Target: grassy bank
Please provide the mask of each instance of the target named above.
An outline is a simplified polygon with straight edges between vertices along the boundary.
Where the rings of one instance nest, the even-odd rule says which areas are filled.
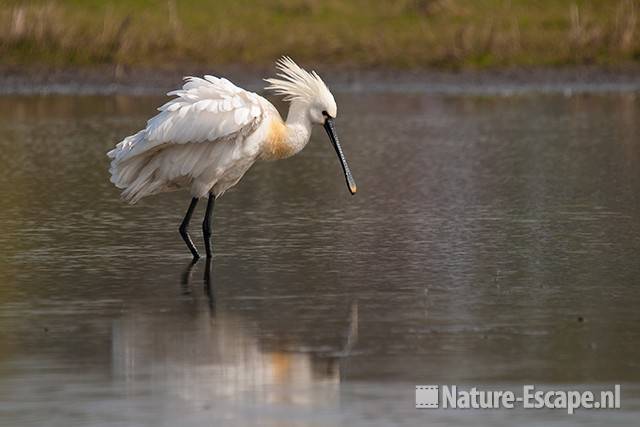
[[[285,53],[301,60],[361,67],[410,68],[476,68],[511,66],[549,66],[573,64],[593,64],[616,65],[640,62],[639,14],[640,0],[406,0],[384,1],[344,0],[246,0],[224,1],[189,0],[118,0],[107,2],[94,0],[42,1],[0,1],[0,57],[3,65],[75,66],[101,64],[173,66],[182,62],[207,65],[239,63],[262,65]]]

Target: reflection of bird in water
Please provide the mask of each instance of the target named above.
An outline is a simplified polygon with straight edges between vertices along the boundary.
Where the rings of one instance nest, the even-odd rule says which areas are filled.
[[[309,141],[313,124],[323,125],[339,158],[350,192],[356,193],[356,185],[345,159],[334,126],[337,108],[333,95],[318,75],[301,68],[286,56],[277,62],[278,78],[265,79],[270,84],[267,88],[284,97],[291,105],[285,122],[275,107],[263,97],[239,88],[226,79],[209,76],[202,78],[188,77],[182,89],[168,93],[178,96],[159,108],[160,113],[148,121],[146,128],[120,142],[108,155],[111,159],[111,181],[122,190],[122,197],[132,204],[149,195],[181,189],[190,190],[192,200],[180,227],[180,233],[195,259],[200,256],[188,232],[189,223],[199,199],[208,198],[203,227],[206,255],[211,258],[211,218],[215,199],[234,186],[258,159],[271,160],[287,158],[301,151]]]
[[[299,343],[301,350],[297,352],[290,342],[281,341],[277,336],[287,335],[287,331],[278,329],[272,325],[256,325],[256,319],[250,319],[229,310],[215,311],[214,291],[205,265],[203,274],[204,290],[191,289],[195,263],[188,265],[182,276],[182,291],[191,293],[195,297],[202,292],[209,295],[209,309],[199,307],[183,310],[157,311],[133,310],[113,324],[112,341],[113,374],[135,387],[150,380],[155,390],[164,390],[188,400],[214,401],[220,398],[237,401],[247,399],[247,393],[255,393],[261,401],[277,403],[310,404],[314,402],[337,403],[339,399],[339,385],[343,371],[343,366],[357,340],[358,319],[357,303],[351,304],[351,312],[346,321],[346,330],[342,344],[328,355],[326,345],[316,351]],[[269,336],[267,344],[262,340]]]
[[[204,291],[207,296],[212,314],[215,309],[214,295],[212,291],[211,280],[211,270],[213,261],[210,259],[206,260],[203,279]],[[184,294],[190,294],[191,292],[190,285],[192,277],[193,269],[197,262],[197,258],[188,263],[182,273],[181,280],[181,286]]]

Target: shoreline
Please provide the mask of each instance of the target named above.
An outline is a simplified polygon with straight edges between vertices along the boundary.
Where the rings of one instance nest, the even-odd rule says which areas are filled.
[[[512,95],[532,93],[563,94],[567,95],[585,93],[640,93],[640,66],[613,68],[586,66],[555,68],[516,68],[450,71],[434,70],[360,70],[326,66],[317,68],[329,86],[338,92],[396,92],[441,94]],[[181,85],[183,76],[210,74],[225,77],[237,84],[252,91],[260,91],[264,86],[261,78],[275,74],[273,67],[255,67],[229,66],[206,68],[199,66],[164,69],[133,68],[127,69],[110,66],[102,67],[57,69],[31,68],[21,70],[14,68],[0,68],[0,96],[37,95],[118,95],[144,96],[161,95]]]

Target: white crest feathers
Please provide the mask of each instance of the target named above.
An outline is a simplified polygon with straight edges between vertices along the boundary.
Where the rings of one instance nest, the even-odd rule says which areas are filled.
[[[285,56],[276,61],[276,68],[281,72],[277,73],[278,78],[271,78],[263,79],[270,84],[265,89],[274,91],[278,95],[283,95],[285,101],[300,101],[310,103],[316,100],[328,97],[333,101],[333,96],[319,75],[314,71],[309,72],[300,67],[289,56]]]

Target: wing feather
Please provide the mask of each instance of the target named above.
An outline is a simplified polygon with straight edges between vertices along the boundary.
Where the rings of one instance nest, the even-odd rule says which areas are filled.
[[[171,91],[167,95],[176,97],[158,108],[159,113],[148,121],[145,129],[121,141],[108,155],[116,161],[122,161],[157,148],[165,144],[180,144],[231,139],[237,134],[249,129],[254,129],[260,122],[265,112],[259,96],[238,87],[228,80],[205,74],[204,78],[196,77],[187,77],[182,89]]]

